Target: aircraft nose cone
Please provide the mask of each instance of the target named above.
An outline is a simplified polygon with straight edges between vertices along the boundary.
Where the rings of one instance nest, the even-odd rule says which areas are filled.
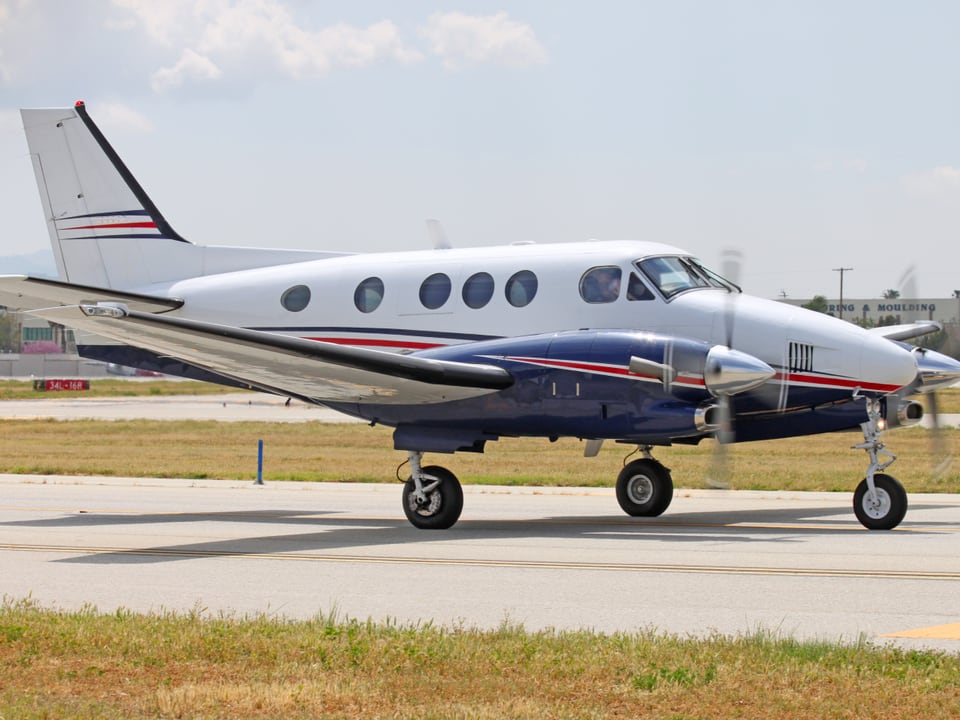
[[[712,347],[707,354],[704,373],[704,381],[709,392],[715,396],[732,395],[747,391],[764,383],[775,375],[774,369],[764,362],[749,354],[719,345]]]
[[[946,355],[934,351],[921,348],[918,348],[912,352],[916,362],[919,385],[917,389],[921,392],[930,392],[951,385],[960,379],[960,362]]]

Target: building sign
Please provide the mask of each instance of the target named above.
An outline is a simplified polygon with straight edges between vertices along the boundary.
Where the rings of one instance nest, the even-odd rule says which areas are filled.
[[[952,298],[908,299],[843,299],[842,314],[844,320],[876,323],[889,320],[892,315],[897,323],[906,323],[923,320],[931,320],[947,323],[957,323],[960,316],[960,299]],[[840,303],[835,299],[827,299],[827,313],[838,317],[841,313]],[[785,299],[781,302],[797,306],[809,303],[810,299]]]

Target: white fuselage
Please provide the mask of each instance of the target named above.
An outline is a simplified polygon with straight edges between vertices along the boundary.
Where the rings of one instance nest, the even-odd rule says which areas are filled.
[[[492,337],[512,337],[589,328],[636,329],[730,345],[780,369],[777,380],[791,385],[830,384],[888,393],[912,381],[917,367],[900,348],[853,325],[825,315],[715,287],[697,287],[668,297],[637,263],[653,257],[690,257],[683,250],[655,243],[623,241],[566,243],[349,255],[206,276],[138,288],[142,292],[181,298],[185,302],[178,315],[195,320],[244,327],[344,344],[405,352]],[[583,279],[594,268],[619,267],[623,283],[614,301],[588,303],[582,295]],[[467,305],[464,284],[479,273],[488,274],[493,286],[489,300],[477,308]],[[523,306],[508,284],[519,272],[537,279],[533,299]],[[358,308],[358,287],[372,277],[381,302],[367,313]],[[449,296],[437,305],[438,296],[421,291],[425,280],[441,274],[449,279]],[[643,299],[628,298],[627,281],[643,283]],[[299,288],[299,298],[286,309],[281,301],[289,290]],[[309,289],[309,299],[304,303],[304,288]]]

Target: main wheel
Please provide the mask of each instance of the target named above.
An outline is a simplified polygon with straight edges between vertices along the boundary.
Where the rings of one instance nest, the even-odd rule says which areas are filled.
[[[427,466],[422,469],[424,486],[428,488],[437,481],[436,486],[427,492],[425,502],[421,503],[417,501],[414,480],[409,477],[404,486],[402,500],[404,512],[410,523],[420,529],[448,529],[456,523],[461,513],[463,505],[462,487],[454,474],[441,466]]]
[[[853,506],[856,517],[866,528],[873,530],[887,530],[892,529],[900,523],[906,514],[908,504],[906,492],[900,482],[892,476],[881,474],[875,474],[874,481],[876,492],[876,502],[871,502],[868,491],[866,479],[862,480],[858,485],[854,493]]]
[[[629,515],[637,517],[652,517],[661,515],[671,503],[673,495],[673,484],[669,470],[656,460],[640,459],[629,463],[619,474],[616,485],[617,499],[622,509]]]

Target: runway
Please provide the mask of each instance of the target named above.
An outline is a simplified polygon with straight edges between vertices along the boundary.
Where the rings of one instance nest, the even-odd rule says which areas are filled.
[[[622,516],[611,489],[466,488],[463,519],[450,531],[426,532],[409,527],[400,510],[400,485],[268,483],[264,488],[237,482],[0,476],[0,592],[12,598],[31,596],[42,604],[74,609],[89,603],[106,612],[121,607],[139,611],[200,609],[211,614],[269,613],[298,619],[334,611],[345,617],[495,627],[507,621],[534,630],[545,628],[590,628],[605,632],[649,630],[695,636],[765,632],[797,638],[892,643],[905,647],[960,651],[960,558],[960,495],[912,495],[907,520],[894,532],[868,532],[853,518],[848,494],[681,490],[663,517],[645,521]]]

